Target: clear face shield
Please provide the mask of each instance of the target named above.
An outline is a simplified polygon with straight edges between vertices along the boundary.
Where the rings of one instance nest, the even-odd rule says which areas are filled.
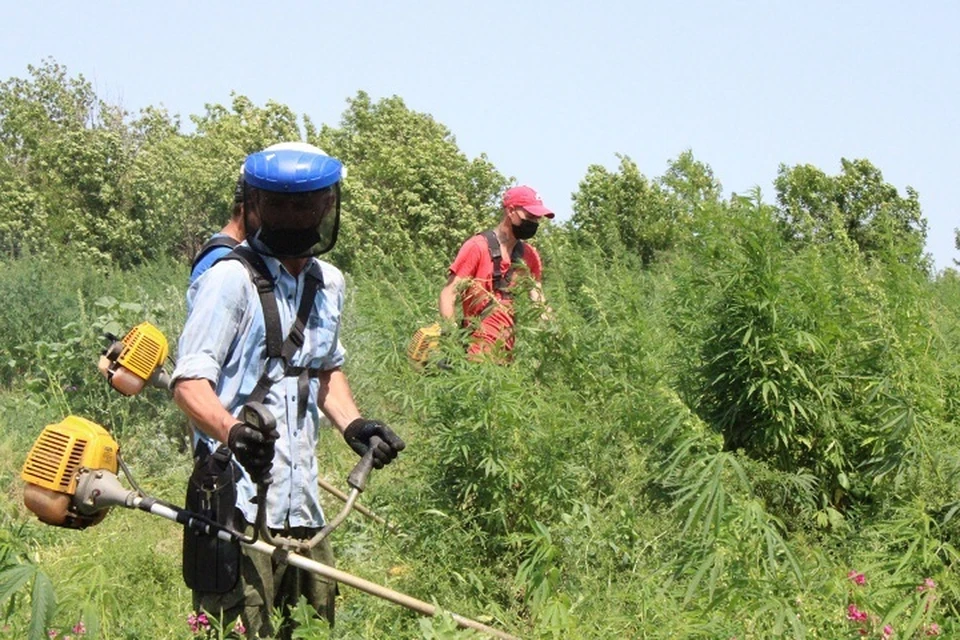
[[[299,258],[315,256],[328,252],[334,247],[339,230],[340,210],[340,182],[328,187],[313,191],[294,193],[275,192],[247,187],[245,201],[245,221],[249,242],[259,251],[278,258]]]

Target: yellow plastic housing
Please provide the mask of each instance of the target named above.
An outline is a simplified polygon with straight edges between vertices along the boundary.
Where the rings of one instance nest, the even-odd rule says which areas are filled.
[[[144,380],[149,379],[154,372],[165,360],[168,354],[168,343],[162,332],[150,323],[144,322],[130,330],[122,340],[124,347],[117,359],[117,363]]]
[[[407,354],[410,359],[419,364],[424,364],[428,359],[430,355],[439,345],[439,341],[441,334],[441,327],[438,322],[434,324],[418,329],[409,343],[407,350]]]
[[[81,466],[90,469],[104,469],[116,474],[118,467],[118,444],[102,426],[80,417],[70,415],[59,423],[46,426],[38,439],[30,450],[21,472],[21,478],[28,483],[63,494],[74,495],[76,491],[77,471]]]

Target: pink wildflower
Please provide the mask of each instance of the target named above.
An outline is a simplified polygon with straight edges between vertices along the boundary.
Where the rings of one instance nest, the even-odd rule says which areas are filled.
[[[847,577],[857,585],[861,585],[865,584],[866,580],[865,575],[852,570],[848,573]]]
[[[852,621],[859,622],[863,622],[867,620],[867,613],[859,610],[855,604],[852,603],[847,606],[847,618]]]
[[[925,582],[917,587],[917,591],[922,592],[928,590],[932,590],[936,588],[936,584],[934,580],[928,577],[923,581]]]
[[[207,615],[202,612],[197,616],[197,622],[199,626],[205,629],[210,629],[210,624]]]
[[[72,629],[73,633],[80,635],[84,635],[86,633],[86,629],[84,624],[82,620],[75,624]]]
[[[48,637],[52,639],[57,637],[60,633],[58,631],[54,629],[50,629],[47,633]]]
[[[191,631],[195,634],[199,633],[202,630],[208,630],[210,627],[210,623],[206,614],[202,612],[198,614],[192,611],[187,617],[187,622],[190,627]]]
[[[941,632],[939,625],[936,623],[930,623],[925,629],[925,635],[930,636],[939,636]]]
[[[891,625],[885,625],[883,628],[883,639],[886,640],[892,636],[893,634],[893,629]]]
[[[235,623],[233,629],[236,634],[243,636],[246,632],[246,628],[240,618],[238,618]]]

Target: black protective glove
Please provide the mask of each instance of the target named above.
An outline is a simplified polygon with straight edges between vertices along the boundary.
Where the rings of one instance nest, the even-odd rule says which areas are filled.
[[[344,438],[348,445],[361,457],[370,449],[370,440],[374,437],[378,437],[380,441],[373,451],[373,467],[379,470],[385,465],[390,463],[405,446],[405,442],[381,421],[367,419],[360,417],[351,422],[344,431]]]
[[[238,422],[231,427],[228,437],[228,447],[255,483],[269,484],[271,479],[270,475],[275,449],[274,443],[279,437],[279,432],[274,428],[267,432],[263,432],[243,422]]]

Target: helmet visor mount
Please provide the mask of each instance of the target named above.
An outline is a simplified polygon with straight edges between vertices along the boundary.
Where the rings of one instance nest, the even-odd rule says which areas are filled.
[[[334,247],[338,235],[340,214],[340,184],[338,182],[328,187],[313,191],[291,193],[262,190],[248,186],[245,208],[245,214],[248,237],[258,250],[278,258],[300,258],[320,255],[329,251]]]

